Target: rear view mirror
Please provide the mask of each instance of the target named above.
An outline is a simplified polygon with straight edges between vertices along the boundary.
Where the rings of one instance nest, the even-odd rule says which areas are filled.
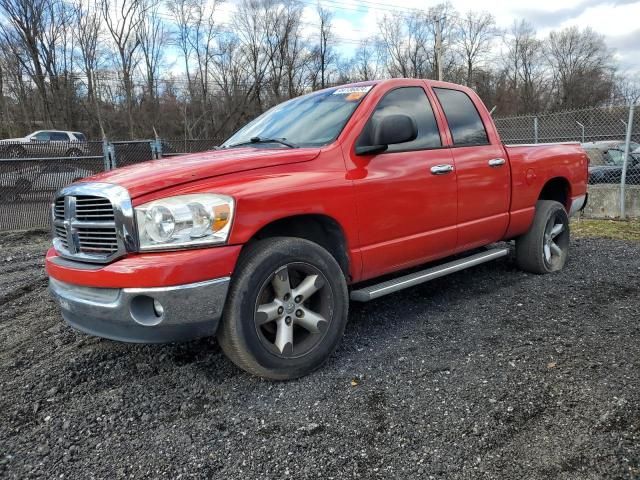
[[[415,140],[417,136],[417,126],[412,117],[404,114],[393,114],[385,116],[379,121],[372,125],[371,140],[372,145],[362,145],[356,146],[355,153],[358,155],[364,155],[377,153],[385,151],[389,145],[409,142]]]

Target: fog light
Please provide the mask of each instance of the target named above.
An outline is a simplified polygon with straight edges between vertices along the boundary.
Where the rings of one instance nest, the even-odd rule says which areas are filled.
[[[158,317],[162,317],[164,313],[164,309],[160,302],[158,300],[154,299],[153,302],[153,306],[155,315]]]

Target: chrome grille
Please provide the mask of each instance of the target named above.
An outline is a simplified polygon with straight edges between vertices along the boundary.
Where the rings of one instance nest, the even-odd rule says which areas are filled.
[[[113,207],[109,199],[98,197],[84,195],[86,196],[75,196],[76,205],[75,218],[79,221],[114,221],[114,214]]]
[[[97,263],[105,263],[123,255],[128,251],[134,251],[136,243],[133,234],[133,210],[126,190],[113,184],[87,184],[68,187],[59,192],[52,206],[54,246],[63,257]]]

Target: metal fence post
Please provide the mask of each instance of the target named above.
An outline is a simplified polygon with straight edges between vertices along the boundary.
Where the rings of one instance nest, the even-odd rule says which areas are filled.
[[[534,128],[534,143],[538,144],[538,137],[539,139],[538,132],[538,118],[537,116],[533,118]]]
[[[583,145],[585,142],[585,128],[584,124],[580,123],[581,122],[576,121],[576,123],[580,128],[581,126],[581,131],[582,133],[581,138]]]
[[[625,188],[627,171],[629,152],[630,154],[630,145],[632,132],[634,112],[635,102],[632,102],[629,108],[629,117],[627,125],[622,171],[621,175],[620,196],[620,215],[623,220],[626,216],[625,207]]]
[[[111,166],[109,150],[109,143],[106,137],[103,137],[103,142],[102,146],[103,151],[104,171],[107,171],[111,169]]]
[[[110,168],[113,169],[117,168],[117,161],[116,156],[115,145],[111,142],[109,142],[108,146],[110,162]]]
[[[156,160],[162,158],[162,141],[158,138],[156,137],[155,139],[150,141],[151,148],[152,152],[152,159]]]

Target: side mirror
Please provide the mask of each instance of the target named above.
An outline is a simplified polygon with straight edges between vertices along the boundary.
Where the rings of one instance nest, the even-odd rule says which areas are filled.
[[[365,155],[377,153],[385,151],[389,145],[409,142],[415,140],[417,136],[417,126],[412,117],[404,114],[394,114],[383,117],[379,122],[372,125],[371,139],[372,145],[364,145],[356,146],[355,153],[358,155]]]

